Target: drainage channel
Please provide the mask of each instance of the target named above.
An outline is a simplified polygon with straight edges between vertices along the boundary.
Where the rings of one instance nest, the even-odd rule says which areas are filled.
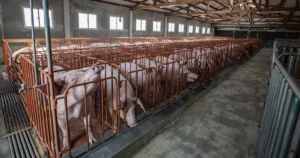
[[[13,82],[6,80],[0,80],[0,94],[10,93],[12,92],[16,92],[17,90],[16,86],[13,84]]]
[[[6,134],[2,139],[7,139],[10,149],[11,157],[16,158],[40,158],[37,145],[36,145],[29,127],[29,118],[27,114],[25,105],[22,102],[18,94],[17,93],[17,89],[11,81],[4,80],[0,80],[0,108],[3,114],[3,118],[5,123]]]
[[[15,132],[12,133],[6,136],[8,140],[10,149],[11,151],[11,156],[15,158],[39,158],[40,156],[38,150],[38,148],[35,143],[31,133],[30,130],[31,129],[25,129]]]

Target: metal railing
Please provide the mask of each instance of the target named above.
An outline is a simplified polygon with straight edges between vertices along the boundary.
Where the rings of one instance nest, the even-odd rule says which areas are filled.
[[[297,74],[299,73],[300,53],[300,40],[284,40],[278,39],[274,41],[273,53],[273,57],[271,65],[271,72],[267,96],[265,103],[263,118],[259,130],[259,134],[256,149],[256,156],[259,158],[273,158],[277,157],[281,158],[290,157],[299,157],[300,137],[300,118],[299,114],[300,102],[300,92],[297,81]]]

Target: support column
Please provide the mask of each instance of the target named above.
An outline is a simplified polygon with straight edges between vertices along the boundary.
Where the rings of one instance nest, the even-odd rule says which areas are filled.
[[[64,13],[64,26],[65,38],[69,38],[71,37],[71,33],[70,29],[71,31],[70,22],[70,13],[69,4],[69,0],[63,0],[63,5],[64,9],[63,7]]]
[[[133,12],[131,9],[130,11],[129,14],[130,12],[129,19],[129,37],[132,37],[133,27]]]
[[[165,24],[164,33],[164,37],[167,37],[168,25],[168,16],[166,14],[164,24]]]
[[[184,32],[185,30],[185,36],[188,37],[188,30],[189,32],[188,27],[188,21],[187,19],[186,24]]]
[[[233,30],[233,39],[235,39],[235,30]]]

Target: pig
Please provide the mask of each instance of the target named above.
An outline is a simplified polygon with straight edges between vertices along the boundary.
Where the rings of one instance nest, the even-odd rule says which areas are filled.
[[[138,59],[135,59],[131,62],[143,68],[156,68],[157,70],[158,71],[162,69],[163,65],[159,63],[155,63],[154,61],[147,58],[142,58]]]
[[[23,48],[22,48],[17,51],[16,51],[12,54],[12,58],[14,61],[19,63],[20,61],[20,56],[25,56],[25,54],[33,54],[33,49],[30,47],[25,47]],[[36,51],[36,55],[40,55],[45,54],[46,50],[46,47],[40,47],[42,48],[37,48]]]
[[[56,50],[67,50],[72,49],[70,50],[79,48],[78,45],[74,44],[73,44],[71,45],[64,46],[58,47],[57,46]]]
[[[119,100],[121,105],[122,105],[127,108],[127,114],[125,117],[125,112],[121,107],[120,112],[120,118],[124,120],[126,120],[128,126],[131,127],[135,127],[137,124],[135,113],[135,110],[136,104],[139,105],[142,110],[146,113],[144,106],[140,99],[135,96],[135,93],[133,88],[129,82],[130,81],[126,80],[120,73],[120,78],[121,86],[115,84],[114,80],[112,84],[110,79],[103,80],[103,83],[107,90],[106,93],[107,100],[107,104],[110,114],[112,115],[113,110],[117,110],[117,102],[115,101]],[[116,77],[114,78],[118,79],[119,72],[117,70],[106,64],[104,67],[105,67],[104,71],[101,72],[101,77],[102,79],[112,77]],[[120,89],[120,95],[118,99],[116,93],[119,87]],[[115,118],[114,126],[116,129],[116,120]],[[126,95],[127,92],[127,97]]]
[[[104,47],[110,47],[110,44],[106,43],[92,43],[91,45],[90,43],[90,48]]]
[[[183,61],[178,62],[174,62],[173,60],[163,56],[157,56],[155,60],[162,64],[168,64],[162,70],[162,80],[168,81],[172,80],[172,77],[174,77],[173,78],[175,82],[180,80],[181,79],[186,82],[194,82],[194,80],[198,78],[198,75],[189,71],[185,65],[187,63]],[[184,74],[185,76],[186,74],[186,78],[182,78]],[[173,76],[172,76],[172,72],[173,72]],[[182,67],[180,66],[181,64],[182,66]]]
[[[147,97],[151,97],[154,91],[158,91],[154,89],[159,87],[155,86],[154,85],[154,84],[158,85],[157,76],[154,71],[151,70],[153,69],[148,69],[146,70],[133,63],[125,62],[126,63],[121,63],[119,66],[121,74],[127,78],[131,84],[134,89],[137,90],[143,94],[143,99],[144,101],[147,100]],[[141,71],[136,71],[139,70]],[[137,78],[136,76],[137,74]]]
[[[91,95],[96,91],[97,87],[97,83],[91,83],[86,85],[87,115],[83,116],[84,114],[84,86],[78,86],[70,88],[66,94],[67,99],[68,120],[75,118],[83,117],[84,122],[86,129],[88,126],[88,131],[89,143],[97,142],[96,141],[91,130],[91,114],[93,109],[92,106],[92,99]],[[98,80],[101,76],[101,72],[103,69],[103,67],[98,65],[92,65],[91,67],[83,69],[74,70],[67,75],[63,75],[55,79],[56,83],[60,84],[64,83],[68,87],[77,84],[85,83],[86,82],[90,82]],[[58,123],[62,131],[63,135],[63,149],[66,149],[67,145],[68,144],[65,113],[65,98],[61,98],[60,99],[61,95],[55,94],[57,99],[56,107]],[[87,116],[88,122],[85,121]],[[34,88],[42,88],[40,86]]]
[[[194,57],[195,58],[191,57],[191,58],[183,56],[184,55],[179,55],[185,53],[183,52],[179,54],[171,54],[168,58],[172,60],[180,62],[181,61],[186,62],[186,66],[188,69],[193,68],[197,67],[196,66],[196,58]]]

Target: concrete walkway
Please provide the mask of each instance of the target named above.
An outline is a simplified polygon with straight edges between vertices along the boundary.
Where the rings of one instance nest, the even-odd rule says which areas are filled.
[[[261,106],[264,102],[266,91],[266,86],[268,79],[268,72],[271,60],[272,49],[266,48],[263,49],[248,61],[242,65],[227,79],[207,94],[193,105],[159,134],[152,139],[148,144],[135,154],[134,158],[202,158],[222,157],[231,158],[243,158],[252,157],[248,154],[250,148],[254,148],[257,140],[257,126],[261,120],[262,112]]]

